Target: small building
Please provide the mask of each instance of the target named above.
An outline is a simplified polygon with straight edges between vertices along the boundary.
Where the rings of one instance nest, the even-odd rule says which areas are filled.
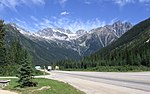
[[[55,66],[55,70],[59,70],[59,66]]]

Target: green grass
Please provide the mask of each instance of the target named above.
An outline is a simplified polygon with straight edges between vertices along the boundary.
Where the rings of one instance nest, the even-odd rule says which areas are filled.
[[[53,80],[41,78],[37,78],[33,80],[36,82],[38,82],[38,86],[36,87],[29,87],[23,88],[15,87],[19,84],[15,81],[17,81],[17,79],[11,79],[10,85],[6,87],[5,88],[5,89],[15,91],[22,94],[86,94],[76,89],[68,84],[61,82]],[[40,89],[43,87],[46,87],[44,86],[49,87],[49,89],[46,89],[46,88],[42,90],[37,90]]]
[[[49,75],[49,73],[43,71],[37,70],[35,70],[34,73],[35,76],[45,75]]]
[[[0,66],[0,76],[16,76],[17,72],[18,71],[13,69],[18,69],[19,67],[19,65],[14,66],[12,65],[10,66]],[[36,76],[43,75],[45,73],[42,71],[34,69],[33,72],[34,70],[33,74]],[[46,76],[47,75],[49,74],[45,72]]]
[[[65,69],[63,70],[70,71],[89,71],[104,72],[139,72],[150,71],[150,67],[142,66],[132,66],[127,65],[123,66],[103,66],[91,67],[84,69]]]
[[[100,66],[90,69],[93,71],[106,72],[137,72],[150,71],[150,67],[142,66],[131,66],[125,65],[127,66]]]

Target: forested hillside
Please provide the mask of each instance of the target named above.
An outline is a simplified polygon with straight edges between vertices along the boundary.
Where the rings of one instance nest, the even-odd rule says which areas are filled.
[[[12,41],[11,39],[11,42],[9,41],[8,40],[9,44],[10,45],[6,44],[5,39],[7,32],[7,30],[6,25],[5,25],[3,20],[0,20],[0,76],[9,76],[7,75],[12,76],[12,75],[14,76],[16,75],[18,70],[21,65],[25,63],[25,61],[26,61],[30,62],[27,64],[32,67],[34,72],[36,73],[40,73],[41,72],[37,72],[34,67],[33,64],[32,59],[28,52],[28,51],[25,50],[24,47],[22,47],[18,39],[16,38],[15,37]]]
[[[92,61],[99,62],[99,65],[139,65],[150,66],[150,18],[136,25],[130,30],[127,32],[120,38],[116,41],[112,43],[108,46],[97,52],[89,57],[85,58],[84,61],[89,60],[87,61]]]

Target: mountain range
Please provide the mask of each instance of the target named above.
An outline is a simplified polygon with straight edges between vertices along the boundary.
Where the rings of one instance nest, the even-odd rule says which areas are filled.
[[[139,66],[141,65],[146,66],[150,66],[150,18],[147,19],[139,23],[132,28],[115,41],[113,42],[109,45],[105,47],[93,54],[88,57],[85,58],[83,62],[87,61],[90,62],[99,62],[99,65],[105,66],[103,65],[114,66],[120,66],[124,65]]]
[[[78,61],[68,60],[60,61],[55,64],[56,65],[60,66],[61,69],[70,70],[77,70],[100,71],[104,72],[105,71],[109,72],[116,71],[116,72],[120,71],[124,72],[131,71],[149,71],[150,63],[150,18],[147,19],[133,26],[131,29],[126,32],[119,38],[115,41],[111,42],[110,44],[105,47],[101,48],[101,49],[94,53],[93,53],[89,56],[84,57],[82,60]]]
[[[95,28],[89,31],[84,31],[86,30],[81,29],[77,31],[70,31],[69,29],[57,28],[47,28],[40,30],[36,32],[30,32],[14,24],[7,24],[6,27],[7,31],[6,40],[7,44],[10,44],[13,40],[17,39],[19,40],[21,45],[29,51],[33,58],[33,60],[34,64],[38,65],[45,64],[49,64],[60,60],[71,59],[78,60],[85,56],[91,55],[93,53],[97,51],[115,41],[123,35],[124,33],[132,28],[132,24],[128,22],[124,22],[118,21],[111,25],[107,25],[103,27],[101,27]]]

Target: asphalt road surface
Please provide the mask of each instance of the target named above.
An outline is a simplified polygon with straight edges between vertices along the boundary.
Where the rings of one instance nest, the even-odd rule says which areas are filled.
[[[52,74],[50,75],[46,75],[45,78],[53,79],[65,82],[66,83],[68,83],[80,90],[83,91],[88,94],[150,94],[150,72],[130,72],[126,73],[112,72],[83,72],[65,71],[52,71],[48,73]]]

